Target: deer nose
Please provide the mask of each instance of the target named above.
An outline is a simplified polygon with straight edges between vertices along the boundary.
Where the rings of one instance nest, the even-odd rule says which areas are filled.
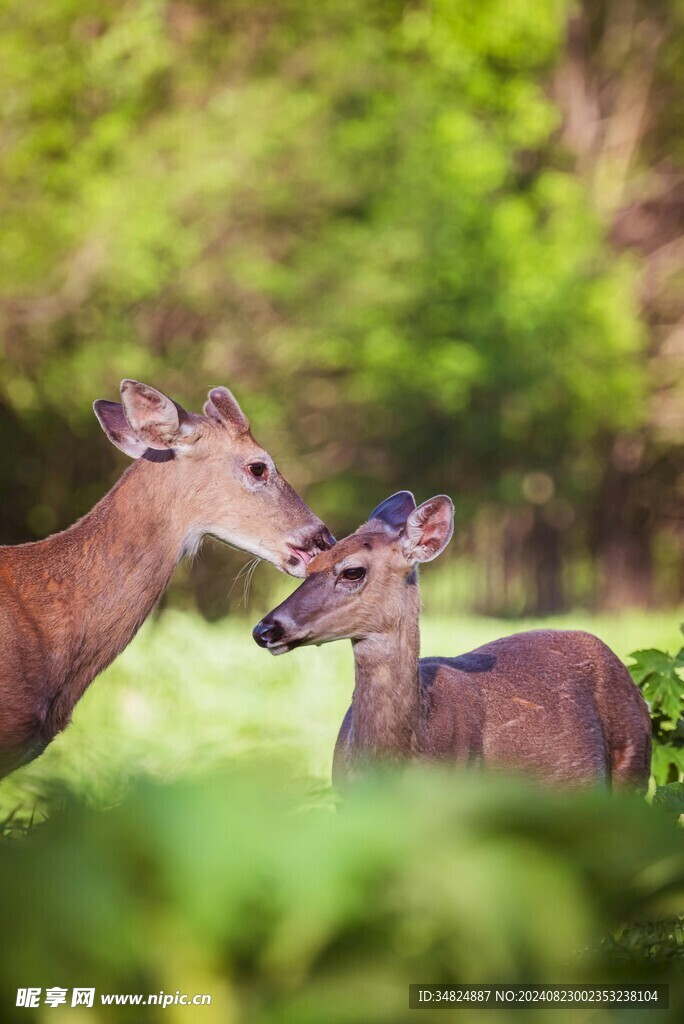
[[[327,550],[336,544],[336,539],[326,527],[323,527],[322,529],[314,539],[314,544],[321,550]]]
[[[296,544],[296,548],[302,549],[313,556],[317,550],[327,550],[336,543],[335,538],[325,526],[321,524],[321,527],[312,531],[308,531],[299,538]]]
[[[283,628],[277,621],[268,616],[258,623],[253,629],[252,634],[255,641],[260,647],[265,648],[271,643],[277,642],[283,635]]]

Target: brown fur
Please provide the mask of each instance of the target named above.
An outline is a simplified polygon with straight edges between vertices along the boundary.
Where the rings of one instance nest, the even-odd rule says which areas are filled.
[[[647,706],[624,666],[597,637],[578,631],[538,630],[506,637],[459,657],[408,659],[404,649],[400,663],[383,662],[384,676],[392,685],[379,689],[376,682],[383,676],[360,644],[355,648],[356,686],[351,709],[341,729],[334,756],[334,779],[338,783],[358,771],[361,765],[386,750],[397,760],[413,757],[438,762],[453,762],[533,775],[543,781],[567,785],[606,784],[646,789],[650,770],[651,730]],[[394,743],[394,737],[404,735],[403,743]]]
[[[160,451],[147,450],[123,475],[116,485],[85,517],[64,532],[35,543],[0,548],[0,774],[4,774],[37,756],[57,733],[68,724],[74,706],[92,680],[123,650],[157,603],[182,555],[196,548],[203,534],[210,533],[274,562],[282,570],[304,574],[304,562],[293,552],[318,547],[327,542],[328,532],[275,469],[266,454],[240,422],[236,428],[211,408],[208,416],[194,416],[177,407],[185,433]],[[159,422],[141,420],[141,428],[135,437],[120,407],[108,402],[97,414],[107,419],[105,429],[133,451],[146,431],[152,440],[159,437]],[[271,476],[264,486],[247,475],[244,467],[255,458],[269,462]]]
[[[647,706],[626,668],[600,639],[580,631],[538,630],[506,637],[458,657],[419,658],[419,596],[413,546],[430,542],[429,559],[442,549],[451,533],[441,504],[439,519],[423,505],[409,520],[414,532],[389,530],[376,520],[310,562],[305,583],[255,628],[255,639],[277,653],[302,645],[350,637],[354,649],[355,685],[352,703],[343,722],[334,753],[333,778],[337,784],[355,775],[368,763],[417,759],[525,773],[552,784],[581,785],[600,783],[645,789],[650,773],[651,727]],[[344,569],[364,567],[367,574],[361,583],[345,582]]]
[[[375,539],[381,541],[387,538],[387,532],[373,528],[373,524],[365,524],[357,532],[337,542],[333,547],[318,554],[308,563],[306,571],[308,576],[330,571],[348,557],[365,550],[372,551]]]

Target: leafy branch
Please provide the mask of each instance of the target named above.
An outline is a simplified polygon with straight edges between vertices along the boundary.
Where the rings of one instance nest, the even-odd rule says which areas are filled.
[[[658,786],[680,781],[684,772],[684,646],[675,655],[656,649],[641,650],[630,655],[634,663],[628,667],[632,677],[648,703],[653,724],[653,746],[652,772]]]

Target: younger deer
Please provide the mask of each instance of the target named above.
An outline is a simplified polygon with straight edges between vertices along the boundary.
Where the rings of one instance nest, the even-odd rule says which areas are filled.
[[[68,529],[40,542],[0,548],[0,776],[37,756],[70,719],[73,707],[93,678],[124,649],[158,601],[182,555],[194,552],[207,534],[268,561],[291,575],[304,576],[307,562],[334,539],[277,470],[270,456],[252,437],[248,421],[231,392],[221,387],[212,389],[202,415],[190,413],[157,390],[129,379],[121,383],[121,403],[97,401],[94,410],[109,440],[135,461],[114,487],[85,517]]]
[[[569,785],[600,783],[645,789],[650,771],[651,729],[646,703],[620,660],[595,636],[579,631],[537,630],[505,637],[458,657],[419,658],[419,595],[416,565],[436,558],[447,545],[453,533],[453,506],[449,498],[437,495],[417,508],[413,496],[406,491],[395,494],[374,510],[368,523],[308,563],[307,578],[297,590],[253,629],[255,642],[278,655],[299,646],[351,638],[355,663],[355,690],[336,743],[332,779],[337,783],[358,773],[366,763],[415,759],[470,764],[529,773],[548,782]]]

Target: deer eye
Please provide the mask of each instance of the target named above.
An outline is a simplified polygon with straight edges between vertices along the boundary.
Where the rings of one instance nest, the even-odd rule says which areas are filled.
[[[249,464],[248,468],[253,477],[259,479],[263,479],[267,474],[268,466],[263,462],[256,462]]]
[[[362,567],[351,567],[340,573],[340,578],[352,581],[358,581],[365,577],[366,573],[366,569]]]

